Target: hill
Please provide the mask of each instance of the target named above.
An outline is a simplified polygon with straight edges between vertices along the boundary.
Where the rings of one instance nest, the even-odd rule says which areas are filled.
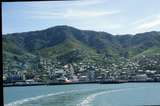
[[[135,58],[141,57],[143,55],[151,56],[157,53],[160,53],[160,32],[153,31],[151,32],[141,33],[134,35],[114,35],[104,32],[99,32],[87,30],[82,30],[78,29],[68,26],[56,26],[44,30],[19,33],[7,34],[2,36],[3,52],[3,63],[8,65],[17,62],[23,66],[23,64],[30,64],[31,70],[35,61],[38,57],[49,59],[53,61],[59,62],[63,65],[71,63],[90,62],[88,63],[94,64],[94,63],[105,66],[113,63],[117,63],[121,61],[121,58],[133,60],[137,60]]]

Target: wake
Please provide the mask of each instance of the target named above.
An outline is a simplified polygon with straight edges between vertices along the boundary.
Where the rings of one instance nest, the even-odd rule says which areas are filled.
[[[68,93],[71,93],[79,91],[80,90],[70,90],[72,91],[64,92],[52,93],[50,94],[37,96],[29,98],[27,98],[19,100],[6,104],[3,105],[5,106],[14,106],[21,105],[28,102],[33,101],[44,98],[52,96],[60,95]]]
[[[90,91],[90,88],[89,90],[83,89],[85,90],[71,90],[67,92],[66,91],[62,92],[53,93],[45,95],[43,95],[32,97],[26,98],[19,100],[6,104],[3,105],[6,106],[16,106],[21,105],[25,103],[38,100],[44,98],[52,96],[60,95],[70,93],[78,92],[83,91],[81,92],[86,91]],[[95,90],[97,89],[93,89],[91,90]]]
[[[107,91],[103,91],[96,93],[92,94],[87,97],[79,104],[76,105],[78,106],[90,106],[91,102],[95,99],[95,97],[106,94],[120,92],[125,91],[130,89],[134,89],[132,88],[127,88],[123,89],[120,89]]]

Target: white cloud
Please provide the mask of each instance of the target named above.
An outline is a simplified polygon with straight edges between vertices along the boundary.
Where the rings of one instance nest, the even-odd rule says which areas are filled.
[[[49,19],[62,18],[62,13],[55,12],[49,11],[40,11],[42,12],[36,11],[38,12],[32,12],[31,15],[32,13],[31,18],[40,19]]]
[[[120,12],[121,11],[90,11],[76,10],[71,10],[71,9],[67,11],[66,12],[64,15],[65,18],[72,18],[70,17],[75,18],[82,18],[95,17],[103,16],[116,14]]]
[[[106,0],[81,0],[79,1],[75,1],[69,4],[69,5],[76,6],[89,6],[93,5],[102,4],[108,1]]]
[[[87,10],[89,11],[85,10],[78,10],[68,9],[65,11],[56,12],[54,11],[42,11],[38,12],[40,11],[35,11],[30,14],[32,14],[32,18],[43,19],[53,19],[57,18],[58,19],[63,19],[61,18],[66,19],[86,19],[95,17],[108,16],[120,13],[120,12],[119,10],[115,11],[93,11],[93,10],[91,11]]]
[[[134,21],[134,23],[131,23],[134,25],[144,23],[144,22],[152,20],[156,18],[160,17],[160,15],[156,15],[158,14],[154,15],[156,14],[152,15],[151,15],[138,20]]]
[[[147,23],[145,23],[137,27],[137,29],[148,29],[152,28],[156,26],[159,26],[160,28],[160,19],[156,20],[154,20]]]
[[[160,27],[160,17],[158,14],[157,16],[150,18],[146,18],[136,22],[136,24],[138,24],[136,28],[138,30],[148,30],[154,27]]]
[[[78,0],[72,1],[73,0],[69,1],[40,1],[35,3],[33,2],[28,2],[24,3],[22,2],[21,4],[21,2],[17,4],[23,5],[22,4],[25,6],[30,7],[36,9],[41,9],[43,6],[44,10],[46,8],[50,9],[55,8],[53,9],[57,8],[60,9],[66,7],[75,7],[73,8],[79,7],[77,8],[81,7],[79,8],[84,7],[90,7],[92,6],[106,3],[108,0]]]

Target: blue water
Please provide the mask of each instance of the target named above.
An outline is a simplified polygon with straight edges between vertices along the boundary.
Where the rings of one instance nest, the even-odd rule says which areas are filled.
[[[124,84],[87,84],[67,85],[47,86],[38,86],[18,87],[5,87],[4,90],[4,100],[5,106],[133,106],[154,105],[160,105],[160,84],[158,83],[126,83]]]

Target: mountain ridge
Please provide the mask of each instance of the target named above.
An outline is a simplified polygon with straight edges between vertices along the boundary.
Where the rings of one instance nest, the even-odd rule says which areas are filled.
[[[66,57],[65,54],[69,55],[70,52],[72,54],[75,50],[82,56],[81,58],[87,57],[87,56],[92,54],[97,55],[102,59],[103,56],[108,57],[120,57],[131,58],[151,48],[155,47],[159,48],[160,46],[160,31],[155,31],[143,33],[141,33],[133,35],[128,34],[119,36],[117,35],[115,36],[111,34],[104,32],[100,32],[88,30],[82,30],[72,27],[64,25],[62,26],[57,26],[45,29],[45,30],[34,31],[21,33],[16,33],[4,35],[2,36],[3,52],[6,56],[7,58],[7,54],[21,55],[25,55],[26,53],[34,55],[40,54],[42,57],[51,58],[49,57],[60,58],[62,54],[62,56]],[[82,52],[86,50],[89,50],[84,53]],[[92,53],[88,52],[91,51]]]
[[[153,31],[142,32],[133,34],[126,33],[126,34],[115,34],[109,33],[105,31],[100,31],[85,29],[87,30],[83,29],[80,29],[72,26],[66,25],[59,25],[51,27],[50,27],[38,30],[26,31],[22,32],[18,32],[8,33],[2,34],[3,37],[5,35],[18,34],[32,32],[36,32],[43,31],[49,29],[51,29],[57,27],[68,27],[76,29],[83,31],[89,31],[98,32],[107,33],[115,36],[119,36],[120,35],[120,36],[131,35],[133,36],[139,34],[148,33],[152,32],[156,32],[160,33],[160,31],[153,30]]]

